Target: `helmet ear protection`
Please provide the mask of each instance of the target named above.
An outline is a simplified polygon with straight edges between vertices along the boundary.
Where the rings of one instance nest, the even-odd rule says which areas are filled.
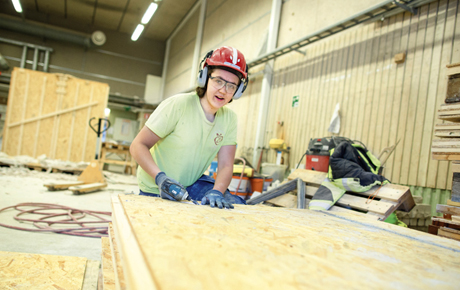
[[[208,76],[208,68],[206,64],[205,65],[198,73],[197,83],[198,87],[203,88],[207,85],[206,84]],[[213,50],[210,50],[205,56],[200,63],[200,68],[202,64],[206,59],[212,56]]]
[[[198,87],[203,88],[205,87],[208,79],[208,66],[206,61],[209,57],[210,59],[215,51],[211,50],[205,56],[200,63],[200,67],[202,66],[203,62],[205,62],[204,67],[199,71],[197,79],[197,83]],[[233,99],[237,99],[240,98],[247,87],[248,83],[248,78],[246,77],[247,78],[242,78],[237,90],[234,94]],[[245,65],[245,71],[247,77],[248,71],[248,67],[249,66]]]
[[[242,79],[241,83],[240,83],[238,88],[233,97],[233,99],[239,99],[242,95],[245,90],[246,90],[248,83],[248,77],[247,77],[243,79]],[[248,72],[248,68],[246,64],[246,73]]]

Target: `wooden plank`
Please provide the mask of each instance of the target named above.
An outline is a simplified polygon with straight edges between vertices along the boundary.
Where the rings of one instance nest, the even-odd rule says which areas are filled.
[[[18,289],[19,286],[22,289],[81,289],[84,279],[87,262],[87,258],[50,255],[9,252],[0,252],[0,267],[1,271],[0,286],[1,289]]]
[[[460,154],[458,153],[454,153],[450,152],[448,153],[432,153],[432,159],[437,160],[455,161],[460,161]]]
[[[460,241],[460,231],[452,229],[445,227],[440,227],[438,230],[438,236],[440,236]]]
[[[73,194],[79,194],[92,192],[107,187],[107,184],[105,183],[89,183],[91,184],[86,184],[82,185],[69,187],[69,190],[73,192]]]
[[[438,217],[433,217],[432,220],[433,221],[441,222],[445,224],[452,225],[460,226],[460,223],[452,220],[442,218]]]
[[[386,217],[393,212],[396,208],[394,203],[389,202],[380,200],[381,201],[371,200],[366,198],[350,195],[345,193],[336,203],[339,205],[346,207],[350,207],[356,209],[373,212]]]
[[[447,200],[446,204],[447,202],[447,206],[448,205],[459,207],[460,207],[460,202],[456,202],[449,199],[450,200]]]
[[[315,185],[320,186],[321,184],[325,179],[327,175],[327,173],[305,169],[297,169],[288,176],[288,180],[295,180],[293,179],[299,178],[309,185]]]
[[[98,284],[100,268],[100,261],[96,260],[87,260],[84,279],[83,281],[82,290],[97,290],[98,288]]]
[[[114,196],[112,199],[112,222],[116,238],[117,245],[120,252],[125,280],[127,289],[158,289],[158,288],[148,268],[146,259],[137,240],[133,229],[122,205],[120,201],[127,198],[124,196]]]
[[[23,121],[10,124],[6,125],[9,127],[13,127],[41,120],[59,115],[62,115],[66,113],[72,112],[72,113],[79,110],[98,105],[100,103],[96,102],[92,102],[92,103],[66,109],[58,111],[48,114],[28,119]]]
[[[48,190],[52,191],[57,190],[61,190],[66,189],[72,186],[82,185],[84,183],[81,181],[52,181],[54,182],[50,182],[43,185],[48,188]]]
[[[126,285],[124,275],[121,258],[119,250],[116,239],[116,237],[112,223],[109,223],[109,238],[112,257],[112,262],[114,266],[115,280],[115,286],[117,290],[124,290],[126,289]]]
[[[288,284],[292,289],[321,287],[325,289],[342,288],[373,288],[376,284],[383,288],[391,287],[396,280],[403,289],[442,287],[454,289],[457,285],[456,277],[460,274],[460,265],[458,258],[460,247],[459,243],[425,233],[380,222],[364,221],[353,214],[313,211],[272,207],[235,205],[235,210],[222,210],[137,195],[121,195],[119,200],[132,233],[134,244],[128,243],[130,249],[141,247],[141,261],[133,255],[123,255],[122,259],[130,259],[134,264],[135,272],[146,271],[146,275],[140,276],[139,284],[150,277],[161,289],[285,289]],[[248,265],[242,272],[241,265]],[[420,270],[419,265],[424,265],[424,271]],[[400,279],[400,277],[411,277],[411,279]],[[420,254],[421,247],[424,254]]]
[[[112,253],[110,245],[110,242],[108,237],[102,237],[101,239],[102,255],[101,259],[103,278],[103,289],[106,290],[116,289],[115,284],[115,271],[113,261]]]

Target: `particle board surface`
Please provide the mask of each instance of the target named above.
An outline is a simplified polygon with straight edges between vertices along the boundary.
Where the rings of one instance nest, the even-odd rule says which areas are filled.
[[[7,252],[0,252],[0,289],[82,289],[87,261],[86,258],[63,256]]]
[[[102,250],[102,260],[101,258],[102,263],[103,281],[102,280],[104,290],[112,290],[116,289],[115,286],[115,271],[114,266],[112,260],[112,253],[110,245],[110,242],[108,237],[103,237],[101,238]]]
[[[235,205],[235,210],[222,210],[185,203],[178,203],[155,198],[133,195],[121,195],[112,199],[115,231],[118,239],[122,233],[129,233],[121,246],[130,249],[136,249],[140,255],[130,262],[137,262],[134,271],[146,270],[158,289],[367,289],[374,288],[410,289],[457,288],[460,271],[460,244],[455,241],[380,222],[358,220],[355,215],[349,214],[269,207]],[[131,255],[122,255],[122,260],[131,259]],[[119,230],[119,222],[129,229]]]
[[[107,84],[77,78],[69,75],[49,73],[20,68],[14,68],[11,78],[6,117],[2,150],[10,156],[25,155],[36,157],[44,154],[53,159],[69,160],[73,162],[92,161],[96,149],[97,137],[88,125],[90,118],[99,118],[104,117],[104,110],[107,105],[109,88]]]
[[[126,285],[122,265],[121,258],[116,240],[116,238],[112,223],[109,223],[109,237],[112,259],[112,263],[114,268],[115,274],[115,285],[117,290],[122,290],[126,289]]]

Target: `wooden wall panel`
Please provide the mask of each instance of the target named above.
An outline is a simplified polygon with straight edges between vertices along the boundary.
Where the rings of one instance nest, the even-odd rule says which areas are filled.
[[[48,157],[55,159],[67,160],[75,162],[90,161],[95,157],[97,136],[89,127],[88,123],[91,117],[99,118],[104,117],[104,110],[107,104],[109,89],[107,84],[79,79],[68,75],[47,73],[25,69],[15,68],[12,74],[7,110],[7,120],[5,124],[3,146],[3,151],[11,156],[22,155],[28,155],[34,157],[44,154]]]
[[[377,156],[385,147],[393,145],[399,140],[399,144],[385,165],[385,176],[395,183],[450,190],[452,174],[449,162],[432,160],[430,152],[434,125],[441,122],[436,119],[436,111],[444,100],[446,92],[446,65],[460,61],[460,37],[459,0],[441,0],[419,7],[417,15],[402,13],[383,20],[364,24],[305,47],[306,56],[293,52],[277,59],[275,65],[265,140],[267,146],[270,139],[283,136],[291,150],[289,162],[291,168],[295,167],[307,148],[310,138],[332,136],[327,130],[336,104],[340,102],[341,129],[338,135],[361,141]],[[406,53],[405,63],[396,64],[393,57],[399,53]],[[295,94],[300,96],[299,108],[292,108],[292,98]],[[275,154],[272,149],[266,156],[268,162],[275,162]],[[250,149],[254,144],[239,140],[240,145]],[[279,129],[278,121],[284,121],[284,127]],[[247,112],[238,112],[239,117]]]

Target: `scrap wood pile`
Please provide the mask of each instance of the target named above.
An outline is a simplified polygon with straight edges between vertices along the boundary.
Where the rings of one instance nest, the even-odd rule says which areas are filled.
[[[433,139],[431,150],[433,159],[440,160],[460,160],[460,63],[447,65],[447,91],[444,105],[442,103],[437,116],[437,117],[442,123],[435,125],[435,136],[441,139]]]
[[[409,211],[416,205],[410,191],[409,187],[393,184],[386,184],[380,188],[376,187],[366,192],[356,193],[348,192],[341,197],[329,210],[333,212],[351,212],[364,218],[368,218],[376,220],[384,220],[392,213],[397,210]],[[304,195],[305,205],[307,205],[318,189],[326,177],[326,173],[322,172],[303,169],[296,169],[288,178],[289,181],[280,187],[248,201],[249,204],[256,204],[262,202],[271,205],[292,208],[306,208],[306,206],[300,207],[298,205]],[[300,187],[297,183],[299,179],[303,181]],[[304,194],[298,194],[300,192],[304,192]],[[286,185],[291,184],[291,187]]]
[[[436,208],[438,213],[439,212],[444,215],[441,217],[432,217],[432,225],[429,226],[429,232],[435,235],[441,236],[452,239],[460,241],[460,163],[454,163],[452,167],[454,172],[453,174],[453,178],[451,195],[451,199],[447,201],[447,205],[442,204],[438,204]]]
[[[175,202],[158,198],[134,195],[121,195],[112,198],[113,214],[113,229],[110,233],[109,245],[103,246],[104,289],[308,289],[313,288],[368,289],[378,285],[382,288],[409,289],[432,289],[436,287],[451,289],[458,287],[458,276],[460,272],[460,246],[457,242],[390,224],[369,220],[364,220],[350,213],[313,211],[261,206],[236,205],[234,210],[224,210],[183,202]]]

